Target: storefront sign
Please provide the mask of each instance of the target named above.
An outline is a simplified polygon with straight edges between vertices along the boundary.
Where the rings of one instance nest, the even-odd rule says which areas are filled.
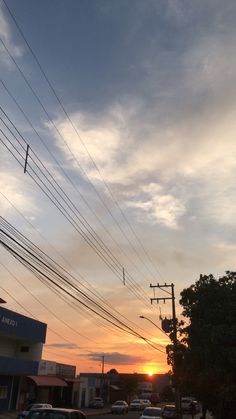
[[[29,340],[34,342],[38,342],[45,343],[46,331],[47,326],[46,324],[25,316],[10,310],[0,307],[0,333],[3,334],[14,336]]]

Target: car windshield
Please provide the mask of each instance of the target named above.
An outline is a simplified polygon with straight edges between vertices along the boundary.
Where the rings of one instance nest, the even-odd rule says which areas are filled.
[[[161,408],[151,409],[147,408],[149,409],[145,409],[143,412],[143,415],[146,416],[156,417],[157,416],[161,416]]]
[[[115,405],[124,405],[124,401],[118,401],[113,404]]]
[[[140,400],[133,400],[132,403],[139,403],[140,405]]]

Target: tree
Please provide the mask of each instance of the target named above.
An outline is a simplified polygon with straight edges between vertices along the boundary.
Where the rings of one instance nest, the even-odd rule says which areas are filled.
[[[114,368],[110,369],[107,373],[108,374],[118,374],[118,371],[115,369]]]
[[[160,397],[161,401],[169,402],[173,402],[174,400],[174,396],[173,389],[171,385],[166,385],[162,390],[160,393]]]
[[[134,396],[135,398],[138,391],[138,379],[136,375],[134,374],[130,375],[122,376],[120,376],[119,387],[123,390],[126,395],[127,399],[128,404]]]
[[[193,285],[182,291],[180,303],[183,307],[183,316],[188,319],[188,323],[178,329],[183,337],[181,341],[182,349],[182,355],[180,365],[180,372],[182,387],[189,390],[203,403],[204,411],[208,408],[212,411],[217,419],[231,419],[236,416],[236,272],[227,271],[225,275],[221,277],[217,280],[213,275],[201,275],[199,280]]]

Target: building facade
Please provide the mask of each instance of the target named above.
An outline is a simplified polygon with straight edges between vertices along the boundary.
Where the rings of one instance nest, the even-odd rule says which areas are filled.
[[[117,400],[125,400],[129,403],[134,398],[140,398],[151,399],[158,401],[159,394],[163,389],[163,388],[169,384],[169,374],[153,374],[151,377],[146,374],[142,374],[136,373],[132,374],[118,373],[109,373],[105,374],[97,373],[81,373],[79,377],[80,383],[79,403],[79,407],[88,407],[91,399],[98,396],[103,398],[104,403],[112,403]]]
[[[24,405],[27,395],[20,391],[23,377],[37,374],[42,353],[43,345],[45,342],[47,325],[43,323],[17,313],[0,306],[0,410],[4,410],[15,409],[19,406]]]

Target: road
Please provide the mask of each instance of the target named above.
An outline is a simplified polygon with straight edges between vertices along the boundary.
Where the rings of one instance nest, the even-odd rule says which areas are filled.
[[[92,417],[94,418],[91,419],[139,419],[141,414],[140,412],[134,411],[130,411],[129,413],[124,415],[122,414],[114,414],[116,415],[109,413],[100,414],[103,412],[99,412],[101,413]],[[192,419],[192,415],[186,415],[183,415],[183,419]],[[198,414],[194,416],[194,419],[200,419],[201,414]],[[210,419],[210,415],[209,418]]]
[[[104,410],[99,410],[95,411],[92,409],[82,409],[88,417],[88,419],[139,419],[140,417],[140,412],[135,411],[137,412],[132,411],[125,415],[117,415],[119,414],[114,415],[110,413],[108,413],[108,409],[104,408]],[[17,411],[12,411],[10,412],[0,413],[0,419],[16,419],[17,415]],[[192,415],[183,415],[183,419],[192,419]],[[194,415],[194,419],[200,419],[201,414]],[[209,415],[208,414],[207,419],[211,419],[213,418]]]

